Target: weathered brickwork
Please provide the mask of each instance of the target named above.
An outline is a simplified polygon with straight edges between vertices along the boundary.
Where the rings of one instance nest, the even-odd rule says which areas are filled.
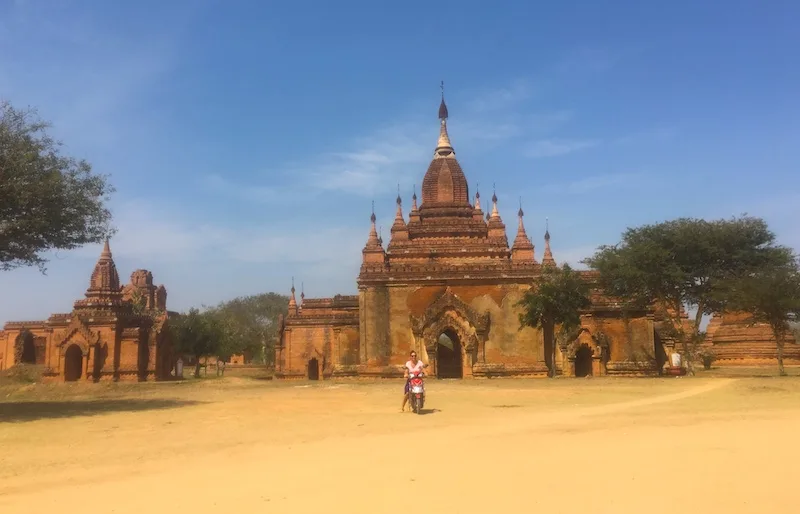
[[[75,302],[72,312],[67,314],[53,314],[45,321],[17,321],[7,323],[0,335],[0,369],[6,369],[19,363],[43,365],[45,378],[64,381],[86,380],[95,381],[167,379],[174,364],[171,345],[167,333],[166,290],[163,285],[154,287],[151,272],[137,269],[132,275],[130,284],[121,288],[118,273],[107,241],[91,276],[90,283],[84,298]]]

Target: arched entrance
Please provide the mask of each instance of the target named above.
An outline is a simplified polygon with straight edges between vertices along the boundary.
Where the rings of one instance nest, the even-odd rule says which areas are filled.
[[[436,348],[436,366],[437,378],[463,378],[462,346],[458,339],[457,335],[451,330],[447,330],[438,337]]]
[[[74,344],[69,346],[64,355],[64,375],[65,381],[76,381],[80,379],[82,375],[83,359],[83,354],[80,347]]]
[[[319,380],[319,364],[317,358],[313,358],[308,361],[308,380]]]
[[[593,375],[592,367],[593,357],[591,348],[586,344],[582,344],[577,350],[575,354],[575,377],[584,377]]]

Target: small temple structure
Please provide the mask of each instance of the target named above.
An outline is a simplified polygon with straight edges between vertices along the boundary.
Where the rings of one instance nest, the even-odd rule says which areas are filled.
[[[67,381],[144,380],[168,379],[174,363],[171,343],[166,328],[169,314],[166,308],[167,291],[163,285],[155,286],[151,272],[142,269],[132,272],[130,283],[123,287],[107,240],[91,275],[85,297],[76,301],[70,313],[51,315],[46,321],[20,321],[6,323],[0,334],[0,370],[22,363],[44,366],[44,378]]]
[[[557,344],[559,372],[569,376],[635,374],[657,374],[666,361],[666,349],[659,337],[653,310],[623,314],[617,303],[593,289],[593,306],[582,315],[582,331],[574,341],[547,341],[541,330],[520,326],[518,303],[545,266],[556,266],[549,228],[545,231],[541,262],[526,230],[522,205],[517,212],[516,234],[510,246],[504,220],[500,217],[496,193],[484,208],[479,191],[471,195],[468,182],[448,133],[448,111],[443,94],[439,110],[439,135],[421,187],[421,198],[414,192],[407,216],[398,193],[389,242],[385,246],[376,227],[374,206],[357,282],[359,295],[317,299],[303,297],[297,303],[293,284],[287,317],[281,320],[275,358],[277,378],[322,378],[334,376],[398,376],[412,349],[431,366],[428,371],[441,378],[508,376],[546,376],[551,345]],[[593,283],[595,274],[583,272],[587,280]]]

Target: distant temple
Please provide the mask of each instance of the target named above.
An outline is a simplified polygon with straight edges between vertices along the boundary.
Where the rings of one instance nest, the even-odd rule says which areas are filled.
[[[744,313],[725,313],[721,315],[714,315],[707,326],[704,346],[714,354],[716,364],[721,365],[773,365],[776,361],[776,341],[771,328],[768,323],[754,323],[751,315]],[[784,343],[784,359],[786,364],[800,364],[800,347],[791,331],[786,336]]]
[[[488,212],[484,213],[479,192],[471,196],[466,178],[447,132],[448,111],[443,97],[439,108],[440,130],[433,157],[422,182],[420,205],[415,192],[407,219],[399,194],[396,201],[396,214],[387,246],[376,231],[374,211],[358,278],[359,295],[317,299],[301,298],[298,304],[292,284],[288,315],[282,320],[275,358],[277,378],[312,378],[343,376],[397,376],[410,351],[415,349],[437,377],[546,376],[551,344],[558,345],[558,370],[566,375],[658,374],[672,342],[660,339],[652,310],[623,314],[616,302],[593,290],[593,307],[582,314],[582,332],[575,341],[546,341],[543,332],[529,327],[520,328],[518,302],[544,267],[557,265],[551,249],[549,229],[544,233],[544,251],[540,262],[523,223],[524,211],[519,208],[516,235],[510,247],[505,225],[498,211],[496,194],[492,196]],[[595,274],[583,272],[587,280],[593,282]]]
[[[167,292],[163,285],[155,286],[151,272],[144,270],[133,271],[130,284],[122,287],[107,240],[95,266],[84,298],[75,302],[72,312],[65,314],[53,314],[45,321],[23,321],[6,323],[0,334],[0,370],[22,363],[42,365],[45,378],[68,381],[87,380],[148,380],[169,378],[173,363],[173,353],[166,329],[168,314],[166,307]]]

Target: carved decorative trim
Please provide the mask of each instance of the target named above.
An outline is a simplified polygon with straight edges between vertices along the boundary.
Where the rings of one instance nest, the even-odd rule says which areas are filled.
[[[88,354],[90,347],[98,343],[100,339],[99,333],[91,331],[85,323],[80,318],[75,316],[63,332],[55,334],[56,345],[62,354],[65,352],[69,344],[77,344],[81,349],[84,356]],[[73,337],[78,334],[80,337],[76,339]]]
[[[410,316],[412,332],[417,339],[423,341],[429,354],[435,351],[439,335],[449,329],[454,331],[467,352],[473,352],[479,344],[487,340],[490,324],[490,313],[479,313],[452,292],[449,286],[425,311],[421,317]]]

